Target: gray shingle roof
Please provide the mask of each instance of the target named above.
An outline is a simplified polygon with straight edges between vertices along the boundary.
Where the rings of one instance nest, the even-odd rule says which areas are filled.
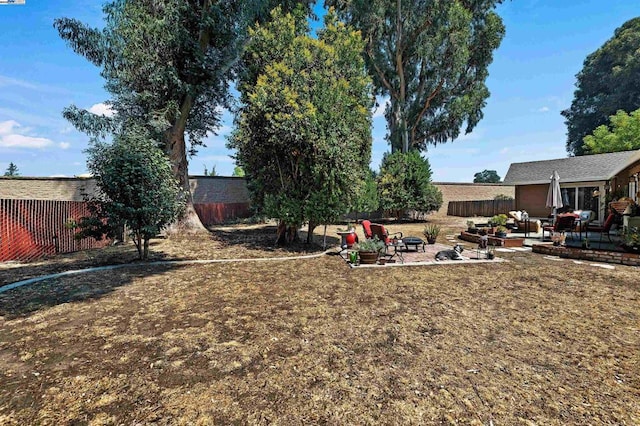
[[[640,150],[590,155],[549,160],[518,163],[512,163],[504,179],[504,184],[511,185],[521,185],[549,183],[550,177],[554,170],[557,170],[560,177],[560,182],[583,182],[608,180],[634,162],[640,160]]]

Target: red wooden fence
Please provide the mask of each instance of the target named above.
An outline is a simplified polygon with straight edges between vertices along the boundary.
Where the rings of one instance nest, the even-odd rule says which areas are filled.
[[[67,201],[34,200],[0,199],[0,262],[9,260],[30,261],[52,254],[73,252],[86,249],[103,247],[109,244],[108,240],[99,241],[89,238],[78,240],[74,238],[74,230],[68,228],[66,224],[73,220],[77,221],[81,217],[88,216],[89,212],[85,202]],[[250,203],[207,203],[194,205],[195,209],[204,225],[210,225],[222,223],[231,219],[250,217]]]
[[[65,226],[71,219],[75,220],[90,215],[85,202],[69,201],[32,200],[0,199],[0,261],[14,260],[29,261],[48,255],[78,251],[85,249],[103,247],[110,241],[96,241],[91,238],[76,240],[74,236],[75,231]]]
[[[206,226],[222,223],[229,220],[240,218],[247,218],[251,216],[250,207],[250,203],[199,203],[193,205],[202,223]]]

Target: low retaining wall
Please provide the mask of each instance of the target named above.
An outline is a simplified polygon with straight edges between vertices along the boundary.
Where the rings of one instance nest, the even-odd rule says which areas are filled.
[[[536,244],[532,246],[532,252],[543,254],[578,260],[584,260],[602,262],[634,266],[640,266],[640,255],[632,253],[617,252],[594,250],[590,250],[541,244]]]

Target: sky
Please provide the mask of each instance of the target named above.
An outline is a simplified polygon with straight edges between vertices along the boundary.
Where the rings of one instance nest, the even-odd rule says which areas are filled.
[[[472,132],[448,143],[430,147],[424,154],[429,160],[435,182],[472,182],[475,173],[485,170],[495,170],[503,179],[511,163],[566,157],[566,126],[560,112],[570,106],[575,88],[575,76],[582,68],[585,58],[613,36],[614,31],[625,22],[640,15],[640,2],[627,0],[506,0],[497,10],[507,29],[501,45],[495,52],[486,83],[491,94],[483,111],[484,117]],[[71,50],[59,36],[53,26],[54,18],[71,17],[95,27],[102,27],[102,3],[77,0],[27,0],[21,5],[0,5],[0,175],[13,162],[22,176],[75,176],[87,173],[85,152],[89,137],[77,131],[62,116],[62,109],[72,104],[99,114],[110,113],[103,104],[109,97],[98,69]],[[225,111],[223,124],[216,135],[210,135],[197,155],[190,159],[189,173],[198,175],[214,167],[219,175],[230,176],[234,167],[232,152],[225,148],[227,134],[231,132],[233,116]],[[390,149],[385,139],[386,125],[382,108],[374,112],[372,159],[371,167],[377,171],[384,153]]]

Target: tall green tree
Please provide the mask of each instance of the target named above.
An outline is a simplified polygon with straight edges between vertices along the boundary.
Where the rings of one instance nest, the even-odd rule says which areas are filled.
[[[584,137],[590,135],[599,126],[607,124],[610,116],[615,114],[619,110],[629,113],[640,108],[640,53],[640,17],[628,21],[615,31],[614,36],[601,47],[587,57],[583,64],[583,68],[577,75],[576,89],[571,107],[561,112],[566,119],[567,131],[566,149],[570,155],[585,155]]]
[[[108,102],[116,114],[112,117],[97,116],[72,105],[64,110],[63,115],[79,129],[94,137],[103,137],[110,133],[117,133],[135,123],[144,123],[170,159],[173,171],[187,197],[187,207],[180,224],[183,229],[204,230],[193,207],[189,187],[187,154],[194,153],[207,134],[216,132],[220,119],[220,107],[227,105],[229,94],[229,82],[233,80],[242,64],[238,62],[247,40],[247,28],[255,22],[264,19],[267,11],[277,4],[283,4],[285,8],[291,8],[298,2],[267,0],[113,0],[104,5],[105,25],[103,29],[91,28],[72,18],[57,19],[54,24],[60,35],[75,51],[100,68],[112,99]]]
[[[480,172],[474,174],[474,178],[473,183],[496,183],[500,182],[500,177],[495,170],[489,170],[485,169],[484,171]]]
[[[587,135],[584,139],[584,149],[586,153],[593,154],[616,152],[640,149],[640,108],[628,114],[621,110],[610,117],[610,126],[604,125],[598,126],[594,131],[592,135]]]
[[[309,35],[306,20],[295,14],[286,14],[276,8],[270,23],[256,27],[251,33],[252,40],[246,55],[256,67],[246,73],[240,85],[243,104],[229,146],[237,150],[237,163],[245,172],[253,203],[266,215],[279,220],[277,241],[282,245],[297,239],[297,229],[305,222],[309,223],[308,242],[316,225],[332,221],[349,210],[358,190],[358,183],[365,179],[371,154],[371,110],[373,98],[371,81],[366,72],[362,55],[363,42],[359,34],[338,21],[334,13],[326,14],[324,28],[319,31],[317,40]]]
[[[504,25],[493,9],[502,0],[481,0],[477,1],[457,0],[443,1],[433,0],[325,0],[325,5],[334,6],[345,21],[361,30],[366,43],[366,61],[379,94],[390,97],[385,113],[390,132],[388,136],[392,149],[407,152],[412,149],[424,150],[430,144],[442,143],[456,138],[464,125],[466,133],[470,133],[482,117],[482,110],[489,95],[485,82],[494,51],[499,45],[504,35]]]
[[[4,176],[19,176],[18,167],[12,162],[10,162],[10,163],[6,170],[4,174]]]
[[[426,213],[439,209],[443,202],[441,191],[431,183],[431,169],[428,160],[422,157],[416,149],[406,153],[398,151],[391,153],[386,153],[383,158],[378,179],[378,185],[380,204],[397,218],[401,218],[405,210],[409,209]]]
[[[115,137],[113,143],[96,142],[88,150],[88,168],[95,177],[99,195],[91,201],[95,215],[81,219],[79,238],[90,236],[99,239],[104,235],[113,235],[116,229],[125,226],[130,232],[138,251],[139,259],[147,259],[149,254],[149,241],[181,214],[184,207],[182,192],[173,174],[170,163],[146,129],[131,128]]]

